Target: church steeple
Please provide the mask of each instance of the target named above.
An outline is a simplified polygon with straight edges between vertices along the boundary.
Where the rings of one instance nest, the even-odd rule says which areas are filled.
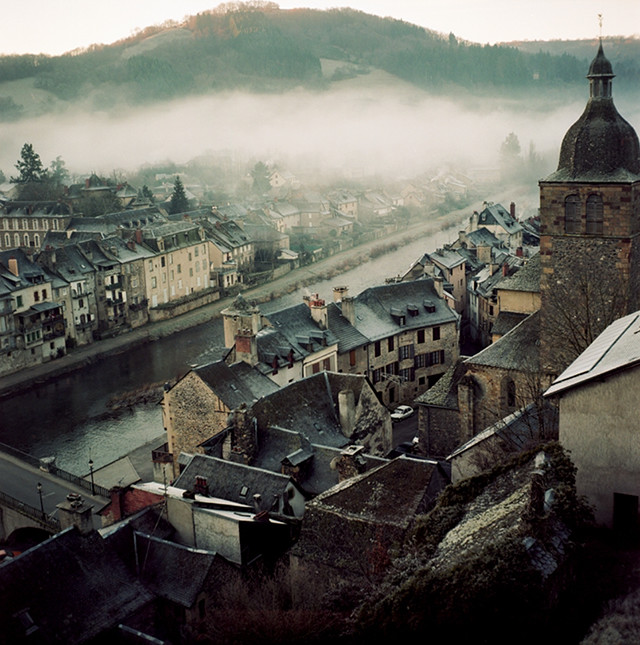
[[[590,96],[583,114],[571,127],[567,132],[562,143],[558,168],[546,181],[620,181],[640,179],[640,144],[634,128],[618,113],[612,98],[612,81],[614,77],[611,62],[605,57],[601,40],[598,51],[590,66],[587,77],[590,85]]]

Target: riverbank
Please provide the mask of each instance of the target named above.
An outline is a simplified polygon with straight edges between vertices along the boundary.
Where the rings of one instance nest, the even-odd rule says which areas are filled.
[[[92,364],[102,359],[138,346],[208,322],[219,317],[222,310],[231,304],[234,298],[228,297],[214,302],[169,320],[154,322],[116,337],[106,339],[75,348],[61,358],[0,377],[0,397],[7,397]],[[460,226],[474,209],[482,208],[482,204],[473,204],[463,209],[443,215],[426,218],[380,240],[376,240],[332,256],[310,265],[295,270],[271,282],[242,291],[245,298],[261,303],[331,278],[393,250],[419,237],[428,236],[447,228]],[[395,272],[390,267],[390,275]]]

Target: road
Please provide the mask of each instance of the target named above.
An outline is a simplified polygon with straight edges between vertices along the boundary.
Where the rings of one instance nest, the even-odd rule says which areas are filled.
[[[52,474],[38,469],[10,455],[0,452],[0,491],[36,509],[40,508],[40,495],[38,491],[38,483],[41,483],[42,507],[46,515],[57,517],[57,504],[64,502],[68,493],[79,493],[86,503],[93,506],[94,520],[94,528],[101,527],[101,518],[95,514],[108,502],[105,498],[90,495],[87,491],[69,482],[57,478]]]

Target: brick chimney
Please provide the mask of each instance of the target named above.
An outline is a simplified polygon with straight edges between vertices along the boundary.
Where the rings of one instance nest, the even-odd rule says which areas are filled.
[[[514,219],[515,221],[516,217],[516,206],[515,202],[511,202],[510,205],[510,214],[513,220]]]
[[[247,328],[238,330],[235,338],[236,356],[236,360],[242,361],[248,364],[252,367],[258,363],[258,359],[257,340],[255,335],[251,329],[245,329]]]
[[[233,410],[230,416],[230,427],[231,443],[229,457],[230,461],[247,465],[251,464],[257,450],[257,423],[255,418],[249,416],[245,405],[241,405],[240,408]]]

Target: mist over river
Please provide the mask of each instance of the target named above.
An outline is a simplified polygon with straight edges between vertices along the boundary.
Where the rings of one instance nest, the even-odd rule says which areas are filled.
[[[0,401],[0,441],[38,457],[55,456],[58,466],[78,474],[87,473],[90,458],[98,468],[163,434],[160,403],[150,403],[114,414],[109,411],[107,404],[111,399],[153,383],[162,383],[185,374],[191,365],[204,363],[221,358],[224,348],[221,318],[103,359],[72,373]],[[420,237],[396,250],[369,261],[332,279],[319,281],[308,288],[301,289],[261,305],[261,310],[266,313],[299,303],[305,293],[311,290],[327,300],[331,300],[333,285],[347,285],[353,296],[370,286],[383,283],[386,278],[402,273],[421,255],[455,238],[458,224],[448,229]],[[313,265],[306,268],[307,274],[314,271]]]

